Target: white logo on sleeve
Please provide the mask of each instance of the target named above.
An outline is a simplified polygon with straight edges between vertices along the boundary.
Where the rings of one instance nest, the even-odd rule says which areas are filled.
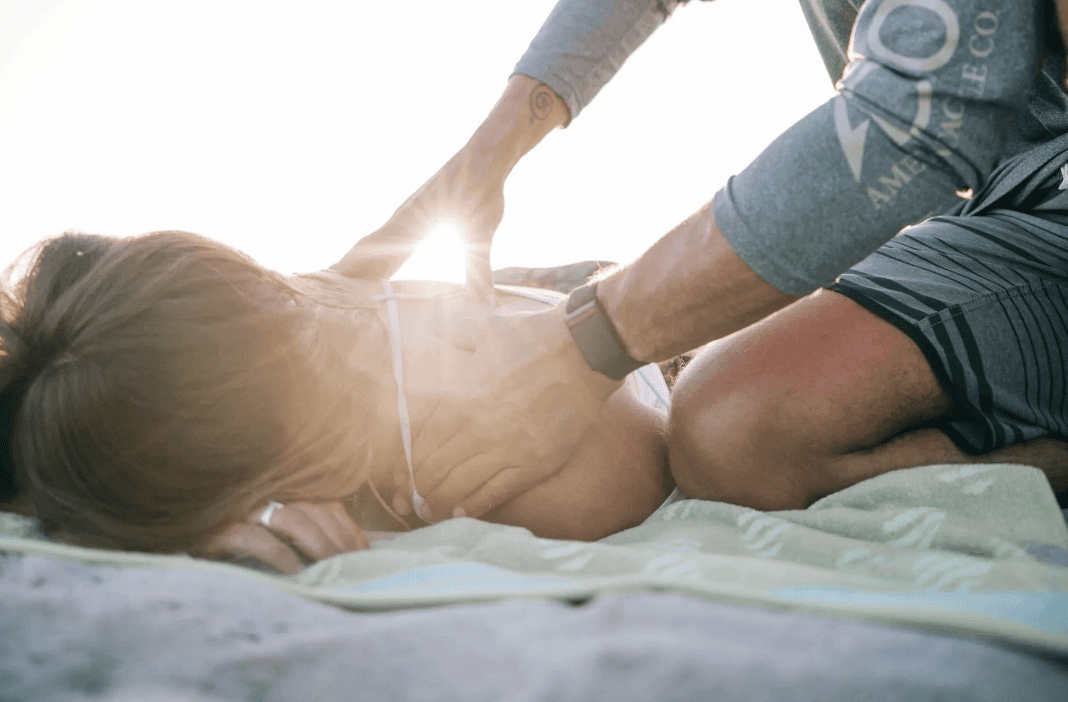
[[[960,27],[958,19],[952,8],[943,0],[886,0],[877,7],[866,35],[868,47],[874,56],[889,65],[894,66],[909,72],[933,72],[945,66],[951,59],[959,43],[960,37]],[[927,56],[916,57],[906,56],[896,52],[884,45],[881,36],[881,31],[885,21],[894,10],[910,6],[932,12],[941,20],[944,30],[944,38],[942,46],[935,52]]]
[[[862,61],[842,79],[842,87],[854,88],[879,68],[881,64],[910,73],[931,73],[943,67],[949,62],[960,43],[960,24],[952,8],[943,0],[886,0],[873,9],[871,22],[858,43],[860,52],[853,57],[862,58],[866,52],[875,61]],[[903,146],[912,138],[928,127],[931,119],[933,86],[931,80],[921,79],[914,82],[917,104],[911,125],[907,130],[873,114],[854,127],[849,120],[848,105],[844,97],[835,98],[833,109],[835,128],[846,159],[856,182],[860,183],[868,125],[873,119],[885,134],[899,146]],[[881,33],[888,18],[896,9],[913,7],[932,12],[941,21],[943,38],[936,50],[924,56],[906,56],[890,48],[883,42]]]
[[[870,124],[870,119],[865,119],[857,127],[853,127],[849,120],[847,102],[840,96],[834,99],[834,119],[836,131],[841,145],[855,179],[859,184],[861,177],[864,149],[867,131]]]

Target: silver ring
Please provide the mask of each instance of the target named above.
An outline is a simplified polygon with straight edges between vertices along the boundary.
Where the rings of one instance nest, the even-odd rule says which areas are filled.
[[[274,512],[285,505],[275,501],[270,501],[259,517],[259,523],[265,527],[270,528],[270,522]]]

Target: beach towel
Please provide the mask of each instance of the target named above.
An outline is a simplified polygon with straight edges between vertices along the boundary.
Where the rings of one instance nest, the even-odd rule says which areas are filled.
[[[933,631],[968,635],[1068,657],[1068,528],[1042,472],[1028,466],[998,464],[929,466],[891,472],[826,497],[805,510],[764,512],[718,502],[684,499],[666,505],[640,525],[593,543],[541,539],[522,528],[495,525],[472,519],[454,519],[375,543],[373,549],[337,556],[288,578],[180,556],[163,556],[75,548],[17,534],[26,524],[9,519],[0,538],[0,551],[46,555],[92,563],[138,567],[234,569],[301,597],[354,610],[385,610],[525,598],[583,601],[596,595],[650,591],[683,593],[721,602],[826,614]]]

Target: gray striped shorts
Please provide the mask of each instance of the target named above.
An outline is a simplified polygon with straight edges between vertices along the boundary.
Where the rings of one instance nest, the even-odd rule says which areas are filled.
[[[1022,212],[994,208],[979,215],[936,217],[907,229],[841,277],[829,289],[845,295],[899,328],[917,343],[958,411],[939,425],[963,451],[975,454],[1045,436],[1068,441],[1068,387],[1068,210]]]

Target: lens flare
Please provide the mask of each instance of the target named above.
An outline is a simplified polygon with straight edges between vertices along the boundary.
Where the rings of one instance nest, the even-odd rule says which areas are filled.
[[[398,271],[392,279],[427,280],[460,283],[465,281],[464,252],[463,245],[458,228],[453,223],[441,223],[434,228],[405,264]]]

